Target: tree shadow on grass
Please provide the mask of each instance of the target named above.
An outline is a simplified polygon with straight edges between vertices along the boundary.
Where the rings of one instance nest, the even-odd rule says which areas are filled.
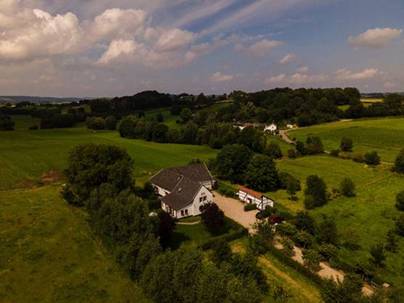
[[[176,232],[176,230],[172,235],[170,242],[167,248],[174,250],[178,249],[184,242],[191,240],[191,238],[184,234],[180,232]]]

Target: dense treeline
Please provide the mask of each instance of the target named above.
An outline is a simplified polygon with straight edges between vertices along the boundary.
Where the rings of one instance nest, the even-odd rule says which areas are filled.
[[[178,143],[191,144],[208,145],[214,148],[220,148],[228,144],[242,144],[257,152],[262,152],[265,147],[265,140],[263,131],[256,128],[248,127],[241,130],[235,127],[230,123],[222,123],[208,122],[210,117],[200,118],[198,114],[194,120],[186,123],[177,128],[170,128],[165,124],[157,121],[156,117],[139,117],[131,115],[122,119],[119,125],[118,129],[122,137],[136,139],[134,138],[163,143]]]
[[[175,95],[160,93],[156,91],[146,91],[130,96],[118,97],[111,99],[95,99],[82,101],[81,104],[87,104],[91,107],[91,112],[95,114],[113,114],[121,116],[151,109],[164,108],[172,108],[173,112],[178,114],[183,107],[197,108],[210,105],[217,101],[225,99],[227,96],[205,96],[203,93],[197,96],[185,94]]]
[[[174,251],[166,250],[162,242],[166,242],[168,234],[172,230],[173,224],[171,217],[166,215],[154,215],[150,212],[149,203],[136,194],[132,172],[133,161],[126,151],[114,146],[88,144],[79,146],[71,152],[66,173],[68,183],[62,193],[66,200],[73,205],[85,207],[89,214],[91,225],[115,254],[119,263],[127,270],[131,277],[139,283],[147,295],[156,302],[225,302],[240,303],[261,302],[268,289],[264,275],[257,265],[257,258],[251,254],[241,255],[232,253],[230,249],[219,259],[208,260],[201,250],[194,248],[183,248]],[[143,189],[142,195],[147,196],[147,190]]]

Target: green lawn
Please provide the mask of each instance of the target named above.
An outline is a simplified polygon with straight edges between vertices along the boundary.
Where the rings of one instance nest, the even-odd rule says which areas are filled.
[[[344,177],[350,177],[357,186],[357,196],[353,198],[340,197],[331,201],[325,206],[310,212],[318,219],[324,214],[335,217],[339,233],[342,240],[351,240],[360,246],[358,250],[349,250],[344,248],[340,252],[343,260],[352,265],[359,263],[364,264],[368,260],[370,247],[385,240],[387,232],[394,227],[394,220],[399,214],[395,207],[395,195],[404,189],[404,177],[391,172],[388,167],[369,168],[365,165],[325,155],[299,158],[294,160],[284,160],[278,161],[278,168],[282,171],[286,171],[299,178],[303,186],[308,175],[315,174],[321,176],[327,184],[329,192],[333,188],[338,188],[339,184]],[[398,254],[387,254],[387,268],[379,270],[379,275],[388,282],[398,285],[404,284],[404,239],[400,239],[400,250]],[[299,192],[299,201],[295,202],[290,201],[285,191],[280,191],[268,194],[276,201],[293,212],[303,209],[303,192]]]
[[[177,130],[180,126],[181,125],[176,122],[179,118],[180,120],[179,116],[178,116],[171,114],[170,109],[169,109],[161,108],[163,109],[159,109],[151,110],[146,112],[146,116],[155,116],[159,113],[161,113],[163,115],[164,119],[164,123],[171,128],[176,128]]]
[[[216,237],[231,233],[241,228],[238,224],[230,219],[225,218],[225,222],[224,226],[222,230],[216,234],[212,234],[207,230],[202,222],[198,224],[190,225],[177,224],[170,246],[174,249],[179,247],[183,245],[190,245],[197,246],[202,244]],[[190,218],[181,220],[180,222],[185,222],[190,223],[194,221]]]
[[[363,153],[369,151],[374,150],[378,151],[383,161],[389,162],[393,162],[398,153],[404,146],[404,117],[398,118],[365,119],[350,121],[342,121],[308,127],[289,131],[290,137],[295,137],[300,140],[306,140],[308,135],[315,135],[321,138],[326,149],[330,150],[338,148],[342,137],[348,137],[352,139],[354,143],[354,151]]]
[[[0,132],[0,190],[24,186],[27,180],[38,180],[43,173],[52,169],[61,171],[66,167],[68,154],[71,149],[78,144],[91,143],[113,144],[125,148],[134,160],[134,171],[138,182],[142,183],[152,176],[158,170],[165,167],[187,164],[191,160],[195,158],[206,160],[215,157],[217,152],[206,146],[198,146],[171,144],[160,144],[138,140],[122,139],[117,132],[105,131],[96,132],[81,128],[74,128],[70,129],[29,131],[21,130],[6,132]]]
[[[0,191],[0,301],[5,303],[48,302],[129,302],[138,303],[147,302],[141,291],[116,264],[113,258],[103,247],[99,241],[92,233],[88,225],[86,215],[83,211],[69,207],[60,197],[58,185],[31,190]]]

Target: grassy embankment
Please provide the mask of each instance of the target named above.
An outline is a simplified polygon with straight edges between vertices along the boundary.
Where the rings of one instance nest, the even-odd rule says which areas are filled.
[[[88,225],[86,213],[80,210],[70,207],[60,198],[58,186],[48,186],[40,188],[0,191],[0,303],[47,302],[130,302],[136,303],[148,302],[140,290],[116,264],[113,257],[103,247]]]

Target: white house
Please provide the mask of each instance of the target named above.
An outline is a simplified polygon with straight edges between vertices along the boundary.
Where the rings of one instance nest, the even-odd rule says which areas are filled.
[[[246,203],[251,204],[256,204],[256,205],[259,210],[263,210],[267,207],[274,207],[274,201],[272,200],[268,197],[263,194],[250,189],[243,186],[240,186],[237,194],[240,200]]]
[[[273,134],[277,132],[278,128],[276,124],[272,123],[273,124],[267,125],[265,126],[264,131],[264,132],[268,132],[273,133]]]
[[[151,178],[151,182],[157,193],[160,197],[162,209],[175,218],[181,218],[191,216],[196,216],[201,214],[200,207],[205,204],[213,202],[213,196],[211,192],[215,183],[215,181],[207,168],[205,164],[191,164],[191,165],[180,167],[164,169]]]

